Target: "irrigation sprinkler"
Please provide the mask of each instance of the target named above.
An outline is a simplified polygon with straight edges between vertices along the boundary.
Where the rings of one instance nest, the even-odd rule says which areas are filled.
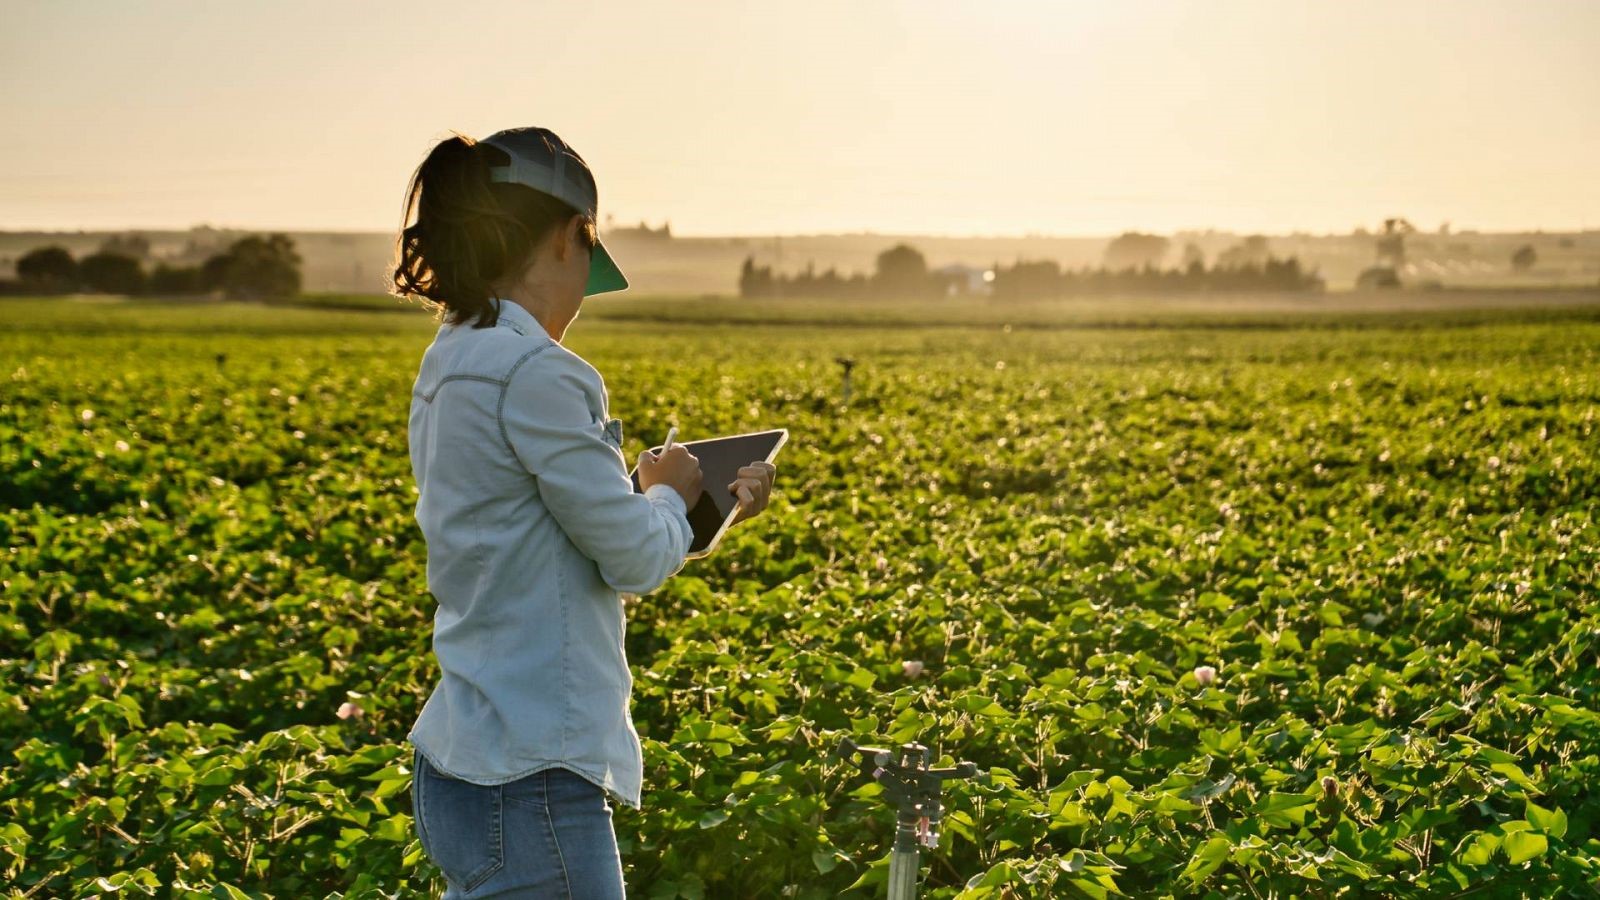
[[[838,743],[837,754],[856,763],[860,770],[883,785],[885,801],[897,809],[897,826],[891,852],[887,896],[891,900],[914,900],[918,880],[920,847],[937,848],[942,818],[942,789],[945,780],[973,778],[979,772],[973,762],[962,762],[951,768],[929,769],[929,749],[918,743],[903,743],[897,750],[860,746],[846,736]]]

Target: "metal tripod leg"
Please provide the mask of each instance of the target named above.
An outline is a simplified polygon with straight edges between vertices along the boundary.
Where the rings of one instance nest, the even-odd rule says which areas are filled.
[[[887,900],[912,900],[916,897],[920,866],[919,817],[915,812],[902,812],[898,818],[895,836],[891,851]]]
[[[918,850],[913,849],[909,851],[895,850],[891,852],[887,896],[889,900],[915,900],[920,863]]]

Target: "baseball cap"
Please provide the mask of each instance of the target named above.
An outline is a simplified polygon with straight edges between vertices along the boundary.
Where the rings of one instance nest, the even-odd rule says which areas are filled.
[[[593,175],[581,156],[550,130],[538,127],[523,127],[503,130],[480,140],[506,152],[510,158],[509,165],[489,167],[491,181],[521,184],[561,200],[597,222],[597,189]],[[625,289],[629,283],[603,244],[597,242],[593,252],[585,296]]]

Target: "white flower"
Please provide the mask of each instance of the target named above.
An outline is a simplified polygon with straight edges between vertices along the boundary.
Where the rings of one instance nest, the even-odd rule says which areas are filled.
[[[1490,456],[1487,461],[1487,465],[1490,470],[1495,470],[1499,468],[1501,464],[1501,459],[1497,456]]]
[[[115,448],[120,452],[126,452],[130,449],[130,445],[125,440],[119,440],[115,442]]]
[[[888,568],[888,562],[885,556],[879,555],[874,559],[874,565],[877,571],[882,572]]]
[[[337,715],[340,719],[361,718],[364,714],[364,710],[358,705],[354,703],[346,701],[340,705],[337,711]]]
[[[1217,675],[1216,669],[1211,666],[1200,666],[1194,669],[1193,674],[1196,680],[1202,687],[1207,686],[1215,682]]]
[[[80,411],[80,417],[83,422],[88,422],[94,419],[96,414],[94,410],[86,408]]]
[[[902,662],[902,672],[905,677],[914,678],[920,675],[924,670],[924,662],[916,660],[908,660]]]

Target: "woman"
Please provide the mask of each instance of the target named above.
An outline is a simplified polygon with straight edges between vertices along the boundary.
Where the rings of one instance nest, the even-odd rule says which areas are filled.
[[[549,130],[519,127],[476,142],[457,134],[435,145],[411,179],[399,247],[394,293],[425,299],[444,319],[422,359],[410,404],[410,456],[419,493],[415,516],[427,542],[427,585],[438,602],[432,644],[443,674],[408,737],[415,745],[413,805],[419,841],[448,881],[445,897],[623,897],[623,875],[611,818],[611,797],[638,809],[642,775],[640,745],[628,708],[632,680],[625,657],[622,592],[649,593],[682,567],[692,534],[685,512],[700,498],[702,475],[696,458],[681,445],[636,460],[642,495],[633,491],[622,454],[620,421],[609,418],[605,384],[596,369],[559,343],[586,295],[626,288],[627,282],[598,238],[596,182],[582,158]],[[740,496],[739,521],[766,508],[775,466],[756,461],[724,488]]]

